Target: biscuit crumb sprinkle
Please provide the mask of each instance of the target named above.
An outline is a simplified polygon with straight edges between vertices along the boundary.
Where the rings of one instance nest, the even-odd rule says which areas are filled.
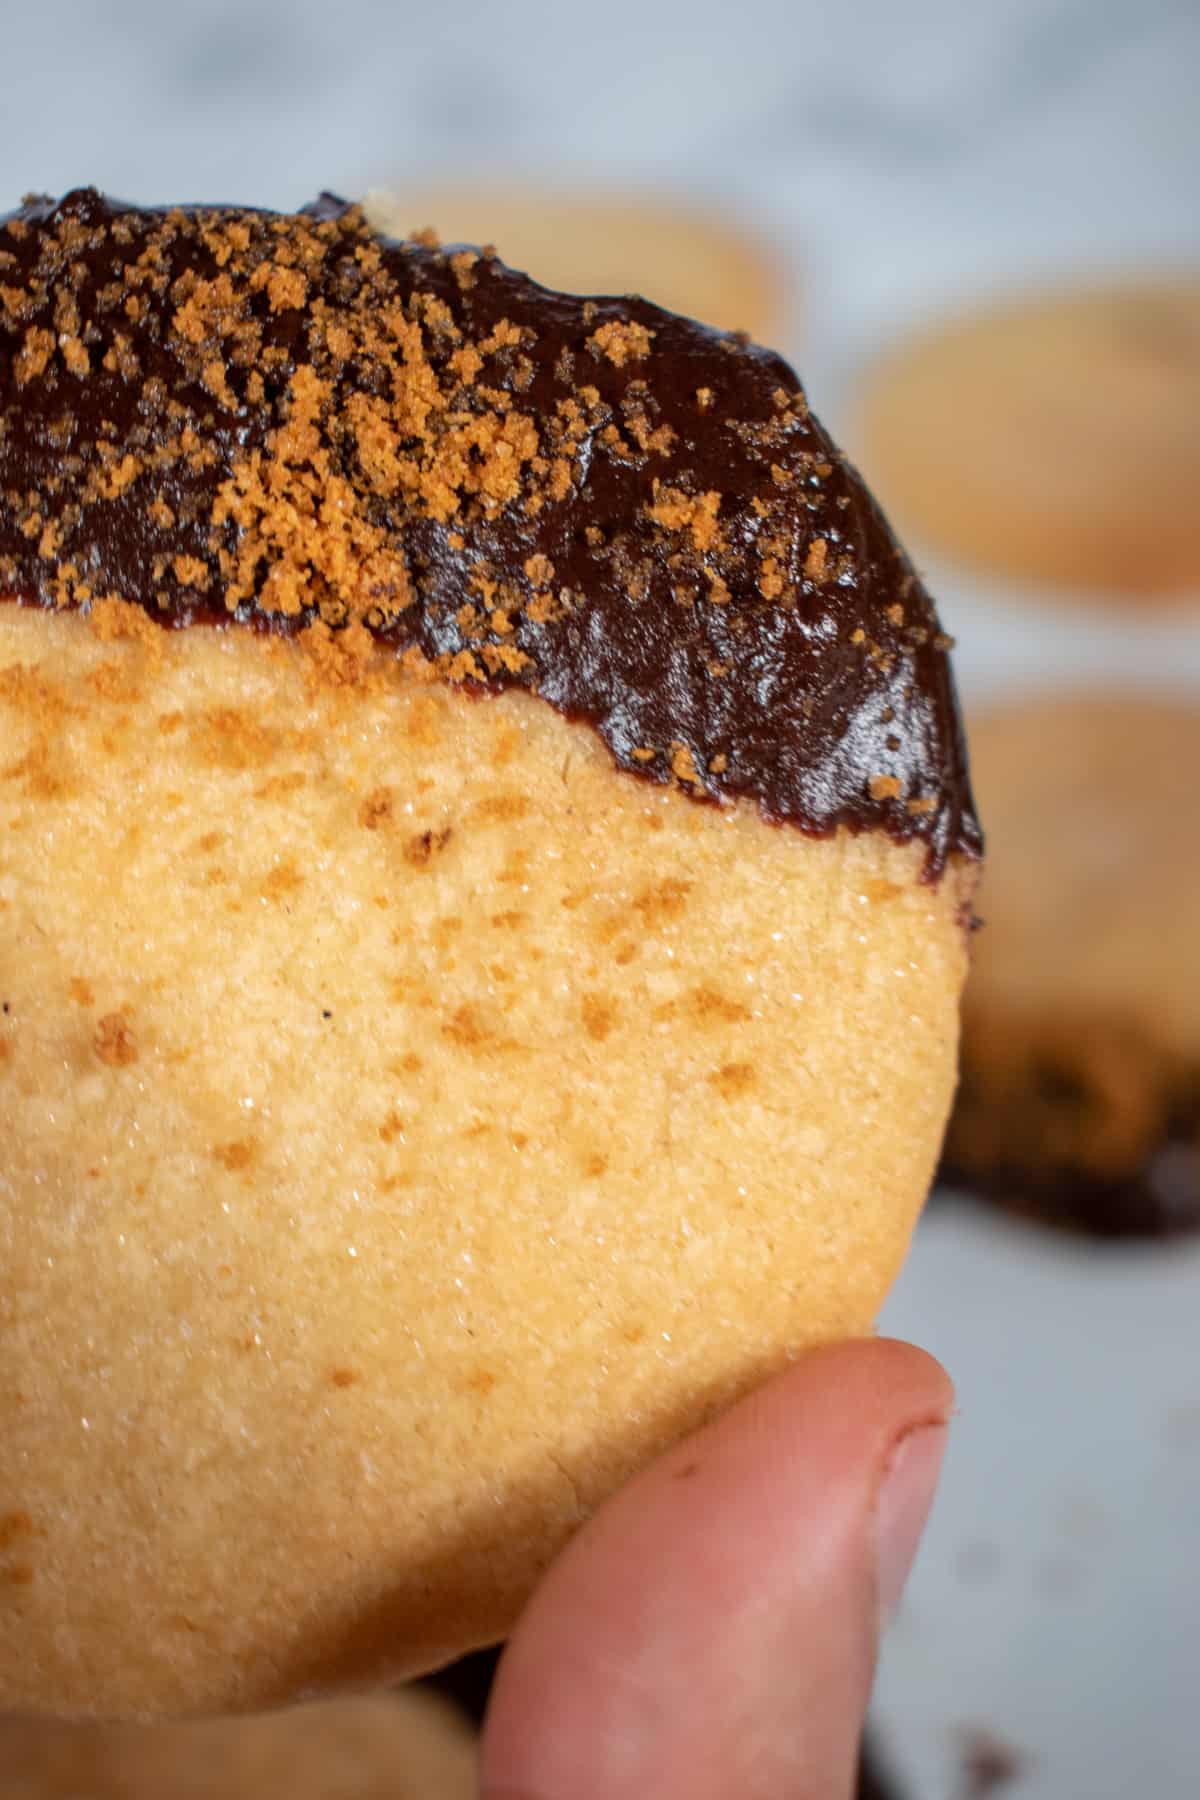
[[[621,369],[629,361],[643,359],[649,355],[654,332],[643,325],[633,321],[611,321],[601,326],[587,341],[590,347]]]

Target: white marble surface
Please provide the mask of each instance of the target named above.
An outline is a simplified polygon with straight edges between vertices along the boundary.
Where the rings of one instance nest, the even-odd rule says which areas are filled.
[[[161,0],[25,4],[5,6],[5,94],[0,116],[0,171],[5,191],[57,191],[87,179],[129,196],[297,203],[325,185],[353,193],[408,170],[499,164],[572,178],[629,178],[719,195],[776,229],[808,269],[820,366],[887,324],[953,293],[1051,268],[1196,247],[1200,116],[1194,89],[1200,58],[1200,10],[1193,0],[745,0],[607,0],[601,5],[522,0],[396,4],[387,0],[229,0],[184,6]]]
[[[983,1729],[1018,1754],[1023,1773],[994,1800],[1191,1800],[1200,1790],[1200,1736],[1195,1705],[1200,1617],[1200,1392],[1197,1364],[1200,1246],[1099,1247],[1060,1238],[1001,1217],[937,1203],[919,1229],[916,1247],[884,1318],[886,1329],[924,1343],[954,1372],[961,1406],[928,1539],[886,1653],[876,1694],[880,1730],[910,1779],[914,1800],[960,1800],[959,1775],[964,1738]]]
[[[716,196],[773,232],[807,286],[802,364],[817,403],[838,419],[858,361],[903,325],[961,297],[1070,269],[1200,257],[1199,5],[1193,0],[727,0],[396,5],[377,0],[233,0],[183,7],[161,0],[26,4],[5,6],[0,192],[58,191],[87,180],[134,198],[304,200],[323,186],[354,194],[408,172],[497,166],[580,180],[641,182]],[[1200,1736],[1194,1705],[1200,1609],[1200,1250],[1102,1254],[976,1214],[945,1210],[927,1221],[886,1322],[940,1352],[959,1378],[963,1409],[933,1530],[880,1677],[880,1719],[916,1800],[960,1800],[959,1732],[984,1725],[1027,1754],[1025,1771],[1002,1800],[1190,1800],[1200,1789]],[[1200,685],[1200,632],[1146,635],[1041,606],[932,565],[970,696],[1078,665]]]

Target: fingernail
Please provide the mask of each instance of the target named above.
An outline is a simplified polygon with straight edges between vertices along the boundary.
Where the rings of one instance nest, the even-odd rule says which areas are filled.
[[[881,1627],[891,1619],[911,1571],[933,1500],[944,1455],[947,1433],[944,1424],[917,1426],[902,1436],[893,1448],[883,1474],[875,1513],[877,1580]]]

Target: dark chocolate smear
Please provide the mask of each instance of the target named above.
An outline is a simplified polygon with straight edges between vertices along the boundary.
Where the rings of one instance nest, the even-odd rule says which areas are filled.
[[[234,208],[140,209],[80,189],[59,202],[32,200],[0,223],[0,593],[26,604],[87,607],[108,596],[137,604],[168,626],[235,623],[276,631],[363,629],[482,691],[520,684],[599,732],[620,768],[708,800],[752,798],[767,817],[823,836],[842,826],[924,841],[930,878],[955,854],[980,850],[950,665],[934,608],[865,487],[809,411],[793,372],[778,356],[631,298],[588,301],[547,291],[490,256],[375,236],[358,210],[328,196],[297,216]],[[303,410],[305,371],[320,379],[311,462],[293,443],[288,474],[350,494],[367,572],[354,596],[352,575],[294,548],[286,582],[273,577],[273,538],[248,548],[248,516],[220,498],[245,493]],[[420,414],[420,382],[433,392],[432,426]]]

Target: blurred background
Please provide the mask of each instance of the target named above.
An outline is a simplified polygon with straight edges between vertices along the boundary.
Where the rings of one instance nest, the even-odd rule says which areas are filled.
[[[1170,693],[1200,707],[1200,116],[1200,9],[1193,0],[874,0],[608,1],[603,7],[251,0],[175,8],[146,0],[70,5],[7,8],[0,164],[8,199],[90,183],[141,201],[231,200],[294,208],[325,188],[375,201],[399,229],[434,224],[447,236],[493,236],[504,256],[553,284],[630,289],[772,339],[795,360],[816,406],[894,513],[959,642],[958,666],[969,719],[1060,683]],[[1200,1236],[1129,1233],[1107,1242],[943,1195],[933,1202],[884,1324],[944,1358],[962,1399],[942,1499],[879,1679],[875,1731],[898,1794],[914,1800],[1122,1800],[1135,1791],[1180,1800],[1200,1789],[1195,1636],[1200,1623]],[[1200,1216],[1200,1116],[1170,1131],[1184,1158],[1176,1228]],[[1171,896],[1171,927],[1185,944],[1200,904],[1182,872]],[[1176,807],[1180,871],[1200,847],[1200,805]],[[1200,1089],[1200,1003],[1181,1053]],[[1200,958],[1183,953],[1177,986],[1195,996]]]

